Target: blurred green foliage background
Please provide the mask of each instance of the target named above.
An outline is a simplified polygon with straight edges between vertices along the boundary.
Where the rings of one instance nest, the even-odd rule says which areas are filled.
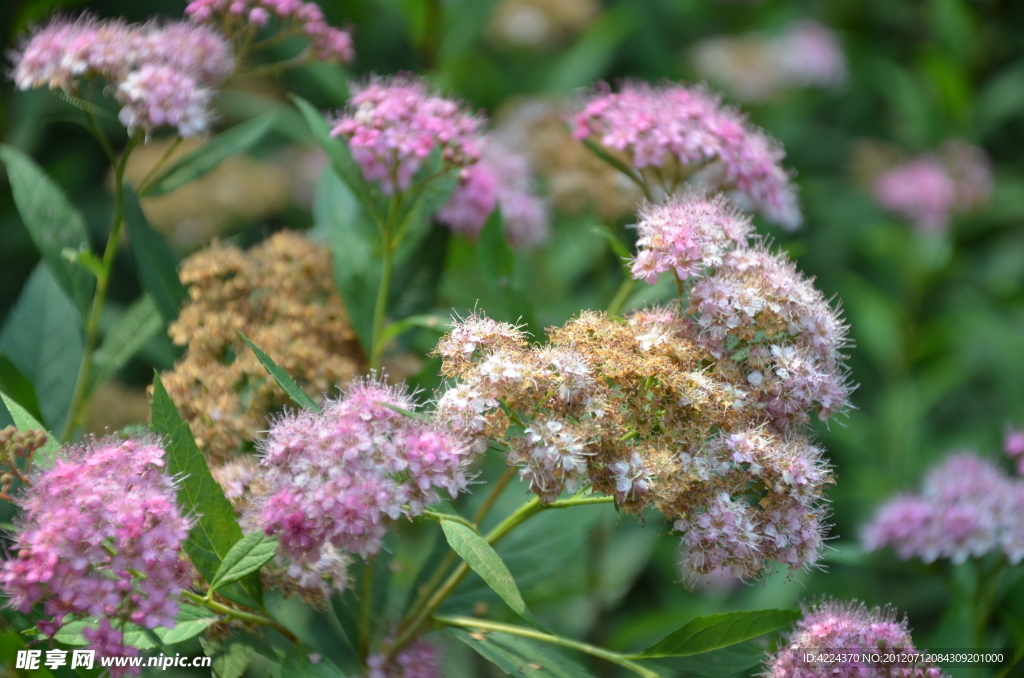
[[[801,191],[806,224],[791,235],[760,223],[844,309],[856,345],[849,352],[857,410],[819,434],[834,464],[832,547],[821,571],[749,585],[723,583],[689,593],[678,583],[677,544],[657,517],[641,523],[603,511],[548,515],[501,546],[529,602],[554,629],[615,648],[640,647],[697,613],[796,605],[823,595],[895,606],[908,614],[920,647],[968,647],[972,636],[967,600],[975,574],[969,564],[952,569],[898,561],[891,553],[862,554],[857,544],[859,531],[882,499],[917,487],[924,471],[951,450],[972,449],[997,459],[1007,426],[1024,423],[1024,6],[1009,0],[845,0],[815,1],[608,0],[594,4],[588,19],[543,45],[523,46],[501,40],[495,18],[511,0],[321,0],[331,22],[354,25],[358,58],[351,70],[319,65],[224,92],[218,104],[224,126],[273,108],[289,109],[282,92],[293,90],[326,110],[344,105],[347,78],[409,70],[428,73],[439,85],[492,114],[525,96],[571,97],[595,81],[624,78],[700,80],[686,54],[697,41],[711,36],[778,30],[795,19],[814,18],[836,31],[848,61],[849,79],[838,91],[789,90],[744,110],[784,145]],[[572,215],[555,209],[553,238],[537,252],[520,255],[510,269],[512,298],[482,284],[472,243],[451,238],[437,288],[429,286],[426,306],[443,314],[480,307],[496,317],[525,315],[535,335],[585,308],[605,308],[622,279],[619,262],[595,227],[605,225],[629,238],[629,216],[610,223],[591,209]],[[915,155],[956,136],[982,146],[993,160],[995,187],[990,204],[980,212],[956,218],[947,236],[927,238],[878,208],[851,168],[858,143],[875,138]],[[31,153],[82,208],[97,245],[102,241],[113,199],[104,155],[85,130],[69,122],[69,105],[48,91],[17,92],[5,81],[0,98],[2,140]],[[183,0],[6,1],[0,7],[0,33],[9,45],[56,9],[143,21],[152,15],[182,16]],[[0,181],[0,324],[32,321],[14,305],[39,257],[15,211],[7,183]],[[223,238],[249,245],[281,227],[311,228],[316,216],[298,197],[265,214],[232,223]],[[989,633],[989,646],[1024,650],[1024,587],[1023,583],[1007,588]],[[130,390],[150,382],[153,367],[168,369],[177,355],[165,337],[153,341],[117,377]],[[409,527],[409,545],[393,554],[394,589],[406,586],[438,535]],[[275,134],[252,155],[281,166],[283,148],[312,142],[295,112],[280,116]],[[111,319],[140,293],[128,250],[123,250],[113,287]],[[313,613],[286,603],[281,611],[329,647],[329,631]],[[454,610],[494,604],[481,584],[451,602]],[[452,675],[484,675],[482,667],[452,648]],[[407,349],[422,356],[438,336],[425,329],[408,339]],[[436,364],[427,359],[413,380],[429,389],[437,384]],[[691,675],[727,675],[731,671],[707,663],[683,667]],[[513,487],[504,498],[513,507],[524,490]],[[311,172],[305,189],[312,194],[319,173]],[[492,460],[484,476],[500,472],[500,460]],[[657,299],[649,291],[633,305]]]

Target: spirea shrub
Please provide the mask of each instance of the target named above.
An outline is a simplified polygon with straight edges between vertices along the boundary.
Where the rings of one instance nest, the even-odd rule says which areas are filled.
[[[90,647],[103,658],[203,649],[216,676],[241,676],[252,656],[270,676],[430,678],[444,674],[456,640],[512,675],[590,675],[548,647],[561,645],[645,678],[663,676],[665,660],[729,647],[797,624],[786,640],[767,643],[766,677],[940,678],[935,667],[809,666],[801,651],[914,650],[907,624],[890,611],[834,601],[796,610],[737,611],[693,618],[649,648],[609,649],[563,636],[564,619],[538,610],[519,585],[546,567],[577,576],[588,510],[633,514],[652,545],[669,532],[688,587],[726,576],[749,581],[823,567],[835,475],[813,428],[852,409],[846,323],[832,300],[754,225],[755,216],[792,230],[804,221],[782,145],[704,85],[626,81],[616,89],[598,84],[570,111],[564,98],[528,102],[495,123],[446,88],[460,80],[403,73],[340,81],[335,70],[356,58],[352,31],[330,25],[320,4],[298,0],[194,0],[180,22],[61,17],[33,30],[12,55],[15,87],[57,89],[112,164],[113,218],[103,251],[94,252],[86,223],[55,183],[20,150],[0,148],[18,207],[42,259],[28,286],[43,286],[48,315],[66,306],[72,326],[82,359],[65,399],[39,402],[27,380],[0,354],[0,395],[16,426],[0,431],[0,497],[19,511],[0,570],[6,600],[4,646]],[[869,550],[892,544],[905,556],[961,561],[997,552],[1014,564],[1022,558],[1019,482],[976,457],[957,457],[930,476],[923,494],[886,506],[868,533]],[[164,196],[203,214],[221,162],[244,149],[271,163],[283,138],[310,138],[320,149],[302,151],[277,183],[316,184],[311,216],[288,210],[261,182],[247,184],[238,213],[260,222],[179,259],[146,217]],[[988,198],[987,166],[971,146],[946,145],[940,175],[896,168],[878,182],[886,207],[932,227]],[[85,410],[115,375],[137,375],[141,355],[154,365],[149,422],[96,439],[82,437]],[[785,34],[780,76],[788,84],[835,85],[846,77],[842,54],[824,27],[799,22]],[[567,282],[564,298],[538,310],[526,291],[547,285],[543,267],[582,271],[591,258],[586,300]],[[302,65],[326,112],[297,96],[256,101],[271,76]],[[118,277],[132,267],[143,296],[124,308],[106,305],[108,291],[136,290]],[[411,41],[431,70],[451,56],[427,35]],[[438,290],[477,297],[452,317]],[[557,37],[581,29],[593,19],[589,10],[553,29]],[[449,3],[429,3],[422,24],[439,26]],[[587,614],[605,619],[617,592],[607,591]],[[604,582],[597,557],[582,580]],[[533,519],[556,511],[571,512],[560,522]],[[594,207],[609,224],[579,215]]]

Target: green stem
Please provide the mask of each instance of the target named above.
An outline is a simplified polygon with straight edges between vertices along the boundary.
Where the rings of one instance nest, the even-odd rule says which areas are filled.
[[[371,611],[373,594],[373,569],[376,558],[372,557],[365,562],[360,611],[359,626],[359,637],[361,658],[364,664],[369,656]]]
[[[182,139],[179,135],[154,166],[150,170],[136,188],[136,193],[140,198],[144,196],[151,182],[159,170],[160,170],[180,144]]]
[[[395,219],[397,218],[401,202],[401,195],[396,189],[392,195],[386,221],[381,231],[382,255],[381,277],[378,290],[374,313],[370,355],[370,368],[375,370],[380,368],[382,356],[386,343],[384,339],[384,332],[387,302],[389,293],[393,267],[393,257],[396,244],[393,237]]]
[[[104,304],[117,250],[124,218],[123,192],[124,186],[124,173],[128,158],[139,139],[132,137],[115,169],[115,206],[113,222],[102,260],[102,270],[97,279],[96,288],[89,315],[84,331],[84,347],[66,423],[60,437],[60,442],[65,443],[70,439],[81,416],[88,395],[93,353],[96,347],[101,313]]]
[[[447,521],[457,522],[471,529],[476,529],[476,525],[468,520],[459,515],[442,513],[426,509],[422,511],[422,516],[438,522]]]
[[[430,596],[420,610],[411,615],[411,621],[403,625],[404,630],[386,650],[385,656],[388,660],[399,650],[419,634],[424,626],[443,603],[456,589],[471,570],[464,560]],[[485,536],[485,541],[492,546],[520,524],[543,510],[568,508],[578,506],[614,502],[613,496],[588,497],[574,497],[570,499],[541,504],[539,498],[535,496],[522,505]]]
[[[186,590],[182,592],[191,602],[236,620],[268,627],[282,634],[292,642],[301,645],[301,641],[288,629],[272,618],[235,609],[198,595],[191,591]]]
[[[627,271],[624,279],[610,304],[606,310],[606,314],[611,317],[619,315],[636,284],[636,279],[631,276]]]
[[[516,473],[515,467],[509,466],[494,484],[489,494],[472,518],[472,524],[478,527],[489,512],[507,485],[514,477]]]
[[[486,631],[499,632],[537,640],[579,651],[618,665],[644,678],[661,678],[660,674],[637,663],[628,659],[622,655],[596,646],[566,638],[545,633],[526,627],[459,616],[435,616],[434,620],[442,625]]]
[[[413,618],[418,615],[426,603],[431,592],[435,590],[442,580],[445,574],[457,558],[457,554],[450,549],[431,577],[419,590],[420,592],[409,610],[408,617]],[[508,467],[495,483],[487,497],[474,515],[471,522],[463,520],[460,516],[458,521],[476,530],[489,512],[507,485],[515,475],[515,467]],[[437,514],[443,519],[454,519],[445,514]]]

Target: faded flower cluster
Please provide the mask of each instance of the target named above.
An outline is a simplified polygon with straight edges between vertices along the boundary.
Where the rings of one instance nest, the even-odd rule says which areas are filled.
[[[726,192],[745,208],[759,213],[786,228],[795,228],[801,224],[801,215],[789,174],[780,164],[785,154],[780,145],[761,130],[751,125],[739,111],[721,104],[721,98],[701,86],[674,84],[655,86],[643,82],[629,81],[616,93],[603,86],[574,117],[575,138],[590,141],[628,168],[646,188],[650,198],[657,200],[682,192],[689,186],[708,192]]]
[[[4,590],[12,605],[27,613],[34,604],[42,603],[47,620],[39,623],[40,632],[49,637],[74,617],[96,616],[102,621],[99,629],[86,629],[85,636],[95,650],[115,655],[135,655],[135,649],[124,645],[121,625],[126,622],[149,628],[173,628],[181,591],[189,585],[190,567],[180,552],[190,525],[175,502],[175,482],[164,473],[164,450],[151,440],[111,439],[96,440],[64,452],[51,469],[35,474],[20,503],[25,515],[15,538],[16,557],[6,560],[0,568]]]
[[[953,215],[978,209],[987,203],[992,191],[992,181],[990,161],[982,149],[959,140],[951,140],[944,143],[938,153],[925,154],[880,172],[872,181],[872,190],[875,199],[880,206],[909,220],[922,232],[941,232],[947,228]]]
[[[702,41],[693,47],[690,56],[698,73],[723,89],[731,96],[742,102],[757,102],[769,99],[780,91],[802,87],[837,88],[845,83],[847,74],[846,60],[840,44],[830,29],[816,21],[802,20],[790,24],[780,34],[768,36],[759,33],[730,37],[714,37]]]
[[[235,69],[235,61],[229,44],[220,34],[209,28],[184,22],[130,24],[120,21],[102,21],[86,16],[74,20],[57,18],[31,35],[14,56],[13,77],[18,88],[24,90],[39,87],[59,88],[77,94],[83,79],[103,77],[122,107],[119,118],[130,131],[141,129],[146,133],[163,126],[174,127],[181,137],[200,136],[208,130],[211,120],[210,108],[216,90]]]
[[[240,37],[244,44],[252,39],[253,34],[273,20],[278,24],[277,36],[282,37],[297,35],[309,40],[311,54],[316,60],[348,63],[354,60],[355,53],[351,34],[347,30],[335,28],[329,25],[320,6],[316,3],[299,0],[193,0],[185,9],[185,14],[200,23],[210,23],[219,27],[232,37]]]
[[[1024,510],[1024,480],[1009,476],[991,463],[972,453],[953,455],[931,470],[925,479],[921,493],[896,497],[882,506],[864,532],[862,540],[865,548],[870,551],[892,546],[901,559],[919,558],[925,562],[946,559],[959,563],[991,553],[1002,553],[1013,565],[1024,559],[1024,525],[1020,518]]]
[[[901,663],[885,661],[888,654],[917,654],[906,619],[898,620],[896,611],[890,608],[869,610],[863,603],[824,601],[814,607],[804,610],[804,615],[785,643],[766,663],[765,678],[890,678],[897,675],[906,678],[941,678],[945,675],[937,667],[921,664]],[[845,657],[839,661],[804,661],[807,655],[830,654],[837,653]],[[869,661],[876,656],[880,661]]]
[[[267,494],[251,506],[252,518],[268,534],[280,538],[279,557],[288,563],[289,576],[303,576],[304,568],[316,570],[326,548],[367,556],[378,552],[389,521],[420,515],[425,507],[439,502],[443,496],[454,497],[467,488],[467,467],[472,456],[465,442],[451,431],[409,415],[417,405],[402,387],[387,386],[371,378],[351,384],[341,399],[327,401],[322,411],[290,413],[275,421],[261,446]]]
[[[435,149],[439,149],[446,168],[463,168],[476,162],[480,155],[480,136],[483,120],[466,112],[460,103],[436,94],[425,80],[408,74],[387,78],[375,78],[355,90],[345,113],[336,122],[330,134],[347,138],[353,155],[368,181],[379,183],[386,194],[409,189],[414,176]]]
[[[694,275],[690,312],[684,315],[670,308],[638,312],[623,322],[589,311],[562,327],[549,329],[549,345],[533,347],[519,328],[475,314],[458,321],[437,346],[445,376],[457,378],[437,399],[436,417],[484,445],[487,438],[506,444],[508,459],[544,502],[588,486],[615,497],[621,506],[637,513],[652,506],[669,518],[683,535],[687,573],[694,576],[725,567],[744,579],[758,575],[770,560],[797,569],[815,563],[820,553],[826,513],[824,489],[832,480],[819,448],[808,439],[803,424],[815,409],[823,419],[847,406],[848,391],[841,366],[845,327],[820,293],[785,260],[761,247],[745,248],[750,223],[720,200],[692,196],[647,210],[644,218],[665,220],[664,237],[685,236],[687,247],[675,248],[664,265]],[[697,288],[706,283],[723,292],[698,296]],[[656,226],[640,230],[654,241]]]
[[[240,337],[240,330],[292,376],[314,399],[361,373],[365,361],[339,295],[333,284],[329,251],[292,232],[280,232],[248,251],[216,244],[184,260],[179,276],[189,288],[189,300],[169,328],[170,339],[188,349],[172,371],[163,375],[164,384],[214,468],[230,461],[236,452],[250,450],[268,416],[291,402]]]

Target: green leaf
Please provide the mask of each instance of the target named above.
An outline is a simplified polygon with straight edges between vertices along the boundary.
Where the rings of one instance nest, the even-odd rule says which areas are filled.
[[[318,657],[318,661],[314,664],[310,659],[308,648],[296,647],[289,655],[285,657],[280,666],[270,670],[270,675],[274,678],[345,678],[341,670],[325,657]]]
[[[487,289],[492,298],[499,300],[501,308],[488,307],[488,314],[492,317],[513,322],[523,321],[529,326],[533,326],[533,312],[526,293],[515,274],[516,257],[509,246],[505,237],[503,220],[500,210],[495,210],[484,226],[476,243],[477,263]]]
[[[173,191],[210,171],[230,156],[250,149],[266,136],[276,124],[277,112],[271,111],[236,126],[212,138],[176,162],[140,193],[140,197],[159,195]]]
[[[725,678],[738,675],[750,676],[750,670],[763,662],[765,657],[764,649],[755,643],[750,642],[701,654],[682,657],[672,657],[650,660],[651,664],[668,669],[671,675],[684,675],[688,678]]]
[[[234,545],[243,537],[230,502],[226,499],[220,486],[213,478],[202,453],[196,445],[191,431],[180,415],[157,373],[154,377],[152,405],[152,429],[163,436],[168,454],[167,471],[170,476],[181,478],[177,494],[179,504],[186,512],[198,516],[184,547],[192,563],[207,582],[211,582]],[[221,590],[224,595],[251,607],[259,607],[263,599],[258,575],[251,573],[240,582],[243,592],[232,586]]]
[[[93,361],[90,385],[90,392],[115,374],[151,340],[163,331],[163,320],[152,298],[147,293],[132,304],[106,333],[101,344],[93,356]]]
[[[28,232],[57,283],[69,298],[74,300],[83,319],[89,313],[95,283],[91,275],[63,257],[61,252],[66,248],[80,250],[89,248],[88,235],[83,218],[69,203],[64,193],[28,155],[8,145],[0,145],[0,157],[6,165],[15,203]]]
[[[488,585],[512,610],[533,627],[546,632],[544,628],[529,611],[510,571],[493,547],[480,535],[468,527],[458,522],[443,520],[441,526],[449,545]]]
[[[205,638],[199,638],[205,654],[212,659],[211,666],[213,678],[240,678],[245,672],[255,652],[252,646],[243,642],[212,641]]]
[[[252,573],[256,572],[265,564],[273,558],[277,550],[278,543],[275,538],[268,538],[260,532],[255,532],[245,536],[236,543],[226,555],[210,583],[210,590],[219,588],[224,585],[239,580]]]
[[[335,283],[343,299],[350,322],[364,350],[369,354],[372,335],[374,307],[380,280],[380,244],[378,231],[367,219],[364,209],[360,207],[351,190],[333,171],[327,170],[321,177],[313,207],[316,229],[326,240],[331,251]]]
[[[479,633],[458,629],[448,629],[454,636],[514,678],[593,678],[591,674],[556,650],[540,642],[500,632]]]
[[[176,617],[174,627],[169,629],[160,627],[152,630],[129,623],[124,624],[124,639],[126,644],[141,649],[152,649],[157,647],[177,644],[190,639],[203,632],[219,618],[203,608],[182,604]],[[76,646],[87,645],[89,642],[82,633],[86,628],[97,629],[100,622],[95,618],[88,618],[67,623],[54,635],[54,639],[67,645]]]
[[[19,404],[4,392],[0,392],[0,397],[15,423],[15,427],[20,431],[37,430],[46,430],[44,426]],[[60,452],[60,447],[53,435],[48,432],[46,444],[36,452],[33,458],[33,463],[36,467],[45,468],[51,465]]]
[[[130,247],[142,286],[152,298],[165,322],[169,323],[176,319],[181,305],[187,298],[187,293],[179,278],[177,271],[179,259],[160,234],[151,227],[142,210],[137,198],[129,186],[124,188],[124,212]]]
[[[264,352],[249,340],[244,333],[239,332],[240,336],[255,354],[267,371],[294,402],[305,410],[319,413],[320,408],[304,390],[296,384],[292,378]]]
[[[67,419],[84,348],[80,316],[47,267],[39,264],[29,278],[15,306],[9,314],[0,335],[0,349],[32,384],[38,399],[43,422],[53,430],[62,430]]]
[[[11,399],[23,406],[30,415],[37,420],[42,419],[35,390],[32,384],[5,355],[0,354],[0,391],[9,395]]]
[[[592,227],[592,231],[605,239],[616,256],[617,256],[625,262],[632,260],[633,256],[629,249],[616,234],[615,235],[607,225],[601,224],[596,226]]]
[[[693,655],[725,647],[757,637],[794,622],[800,617],[799,612],[791,610],[764,610],[760,611],[736,612],[706,616],[694,619],[637,655],[636,658],[652,658]]]
[[[330,127],[321,113],[312,104],[293,94],[289,95],[306,120],[315,138],[327,154],[333,169],[371,217],[378,213],[370,188],[363,176],[361,169],[355,161],[345,140],[330,135]]]

